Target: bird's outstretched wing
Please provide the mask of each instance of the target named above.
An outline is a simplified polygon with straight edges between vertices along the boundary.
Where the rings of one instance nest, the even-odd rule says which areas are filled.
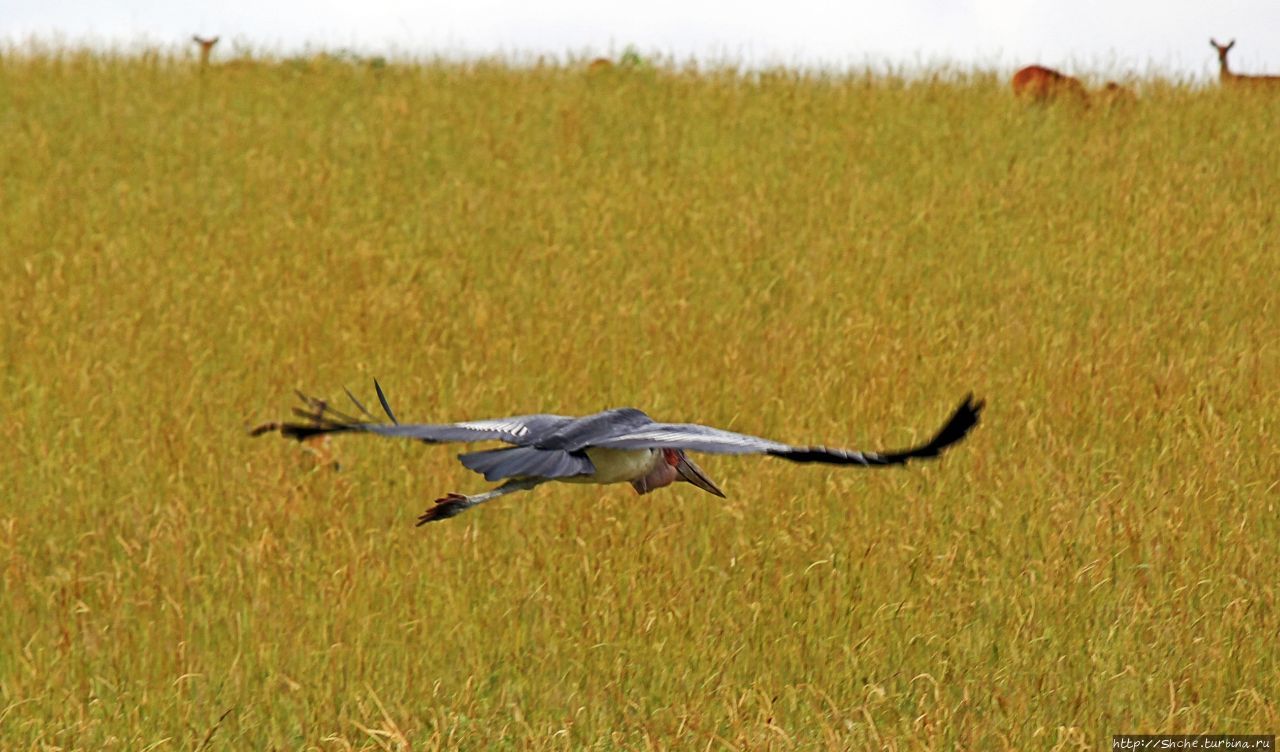
[[[380,422],[348,391],[348,396],[363,416],[353,416],[337,410],[326,401],[298,393],[304,407],[293,409],[302,422],[273,422],[260,425],[251,430],[253,437],[274,431],[300,441],[318,435],[333,433],[370,433],[386,437],[412,439],[430,443],[464,443],[496,440],[519,446],[530,446],[573,419],[563,416],[542,414],[517,416],[446,424],[419,424],[399,423],[391,409],[379,384],[375,381],[377,395],[390,423]]]
[[[909,449],[890,452],[867,452],[817,446],[794,446],[758,437],[695,424],[674,424],[652,423],[624,433],[593,442],[593,446],[617,449],[670,448],[716,454],[766,454],[796,462],[870,466],[900,464],[914,458],[936,457],[947,447],[963,439],[978,421],[984,402],[974,400],[971,393],[955,411],[947,423],[929,442]]]

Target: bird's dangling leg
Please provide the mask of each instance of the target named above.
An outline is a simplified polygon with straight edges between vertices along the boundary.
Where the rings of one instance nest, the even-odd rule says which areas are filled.
[[[455,493],[450,493],[436,500],[433,505],[420,515],[416,524],[420,526],[426,523],[445,519],[455,516],[472,507],[513,492],[530,490],[546,480],[538,478],[514,479],[496,488],[484,493],[468,496]]]

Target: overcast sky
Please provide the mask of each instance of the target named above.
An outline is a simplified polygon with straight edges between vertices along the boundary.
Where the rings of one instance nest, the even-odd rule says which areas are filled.
[[[637,0],[628,3],[603,0],[462,0],[413,2],[409,0],[226,0],[215,3],[191,3],[177,0],[0,0],[0,41],[20,44],[34,37],[45,42],[118,46],[187,44],[190,34],[221,35],[223,56],[237,43],[256,51],[284,54],[310,49],[348,48],[366,53],[397,56],[552,55],[615,55],[629,45],[678,60],[734,61],[746,65],[784,64],[833,67],[952,65],[1009,70],[1034,61],[1075,73],[1111,76],[1161,74],[1201,79],[1216,74],[1216,57],[1207,39],[1238,39],[1230,61],[1236,71],[1280,73],[1280,0],[890,0],[842,2],[811,0]]]

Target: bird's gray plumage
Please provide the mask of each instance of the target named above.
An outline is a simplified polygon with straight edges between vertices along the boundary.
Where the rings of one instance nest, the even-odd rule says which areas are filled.
[[[573,418],[555,415],[539,414],[445,424],[399,424],[361,423],[349,424],[342,428],[333,427],[334,432],[343,430],[372,433],[386,437],[415,439],[428,443],[471,443],[492,440],[496,440],[519,446],[537,446],[546,437],[555,435],[556,429],[573,422]]]
[[[465,467],[483,475],[489,481],[521,477],[562,478],[592,474],[594,467],[587,455],[556,449],[544,449],[525,446],[495,449],[461,454],[458,459]]]
[[[614,432],[593,442],[594,446],[618,449],[663,448],[678,448],[708,453],[733,455],[765,453],[790,449],[788,445],[758,437],[695,424],[671,424],[649,421],[632,430]]]
[[[698,484],[711,492],[723,495],[684,455],[685,451],[730,455],[765,454],[794,462],[868,466],[900,464],[916,458],[938,457],[942,450],[964,438],[977,421],[984,404],[968,395],[939,432],[927,443],[896,452],[868,452],[819,446],[797,446],[755,436],[696,424],[657,423],[635,408],[617,408],[577,418],[546,414],[524,415],[445,424],[407,424],[397,422],[379,385],[374,381],[379,400],[391,423],[378,422],[352,395],[352,401],[368,420],[343,414],[324,401],[300,395],[307,409],[294,409],[306,423],[267,423],[253,430],[254,436],[272,430],[299,440],[327,433],[355,432],[434,443],[500,441],[512,446],[459,454],[460,463],[491,481],[507,479],[511,482],[489,495],[527,489],[546,480],[598,476],[588,449],[614,462],[618,456],[607,452],[640,452],[639,458],[653,457],[642,450],[675,452],[671,463],[682,462],[682,475],[691,472],[707,482]],[[435,515],[424,515],[423,521],[441,519],[477,503],[473,498],[450,495]],[[642,492],[647,491],[638,475],[624,475]],[[671,482],[669,476],[657,486]]]
[[[599,441],[620,433],[634,430],[654,422],[645,414],[636,408],[617,408],[574,419],[556,427],[553,431],[537,440],[533,445],[544,449],[559,449],[572,452],[599,445]]]

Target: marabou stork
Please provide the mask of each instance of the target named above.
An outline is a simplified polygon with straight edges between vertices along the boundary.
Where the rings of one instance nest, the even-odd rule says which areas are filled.
[[[512,492],[529,490],[548,481],[603,484],[629,482],[640,495],[677,482],[686,482],[721,498],[725,494],[685,453],[689,451],[731,455],[764,454],[802,463],[865,466],[897,465],[912,459],[937,457],[945,448],[961,440],[978,421],[984,403],[968,395],[937,434],[925,444],[896,452],[866,452],[818,446],[797,446],[702,425],[657,423],[635,408],[617,408],[582,417],[536,414],[445,424],[402,424],[397,420],[376,380],[375,390],[390,423],[379,422],[348,390],[347,394],[365,418],[343,414],[324,401],[298,393],[305,407],[293,411],[306,422],[269,422],[251,430],[253,436],[275,431],[299,441],[318,435],[338,433],[370,433],[386,437],[413,439],[428,443],[500,441],[514,446],[459,454],[460,463],[491,481],[507,481],[490,491],[468,496],[450,492],[420,516],[417,525],[452,517],[472,507]]]

